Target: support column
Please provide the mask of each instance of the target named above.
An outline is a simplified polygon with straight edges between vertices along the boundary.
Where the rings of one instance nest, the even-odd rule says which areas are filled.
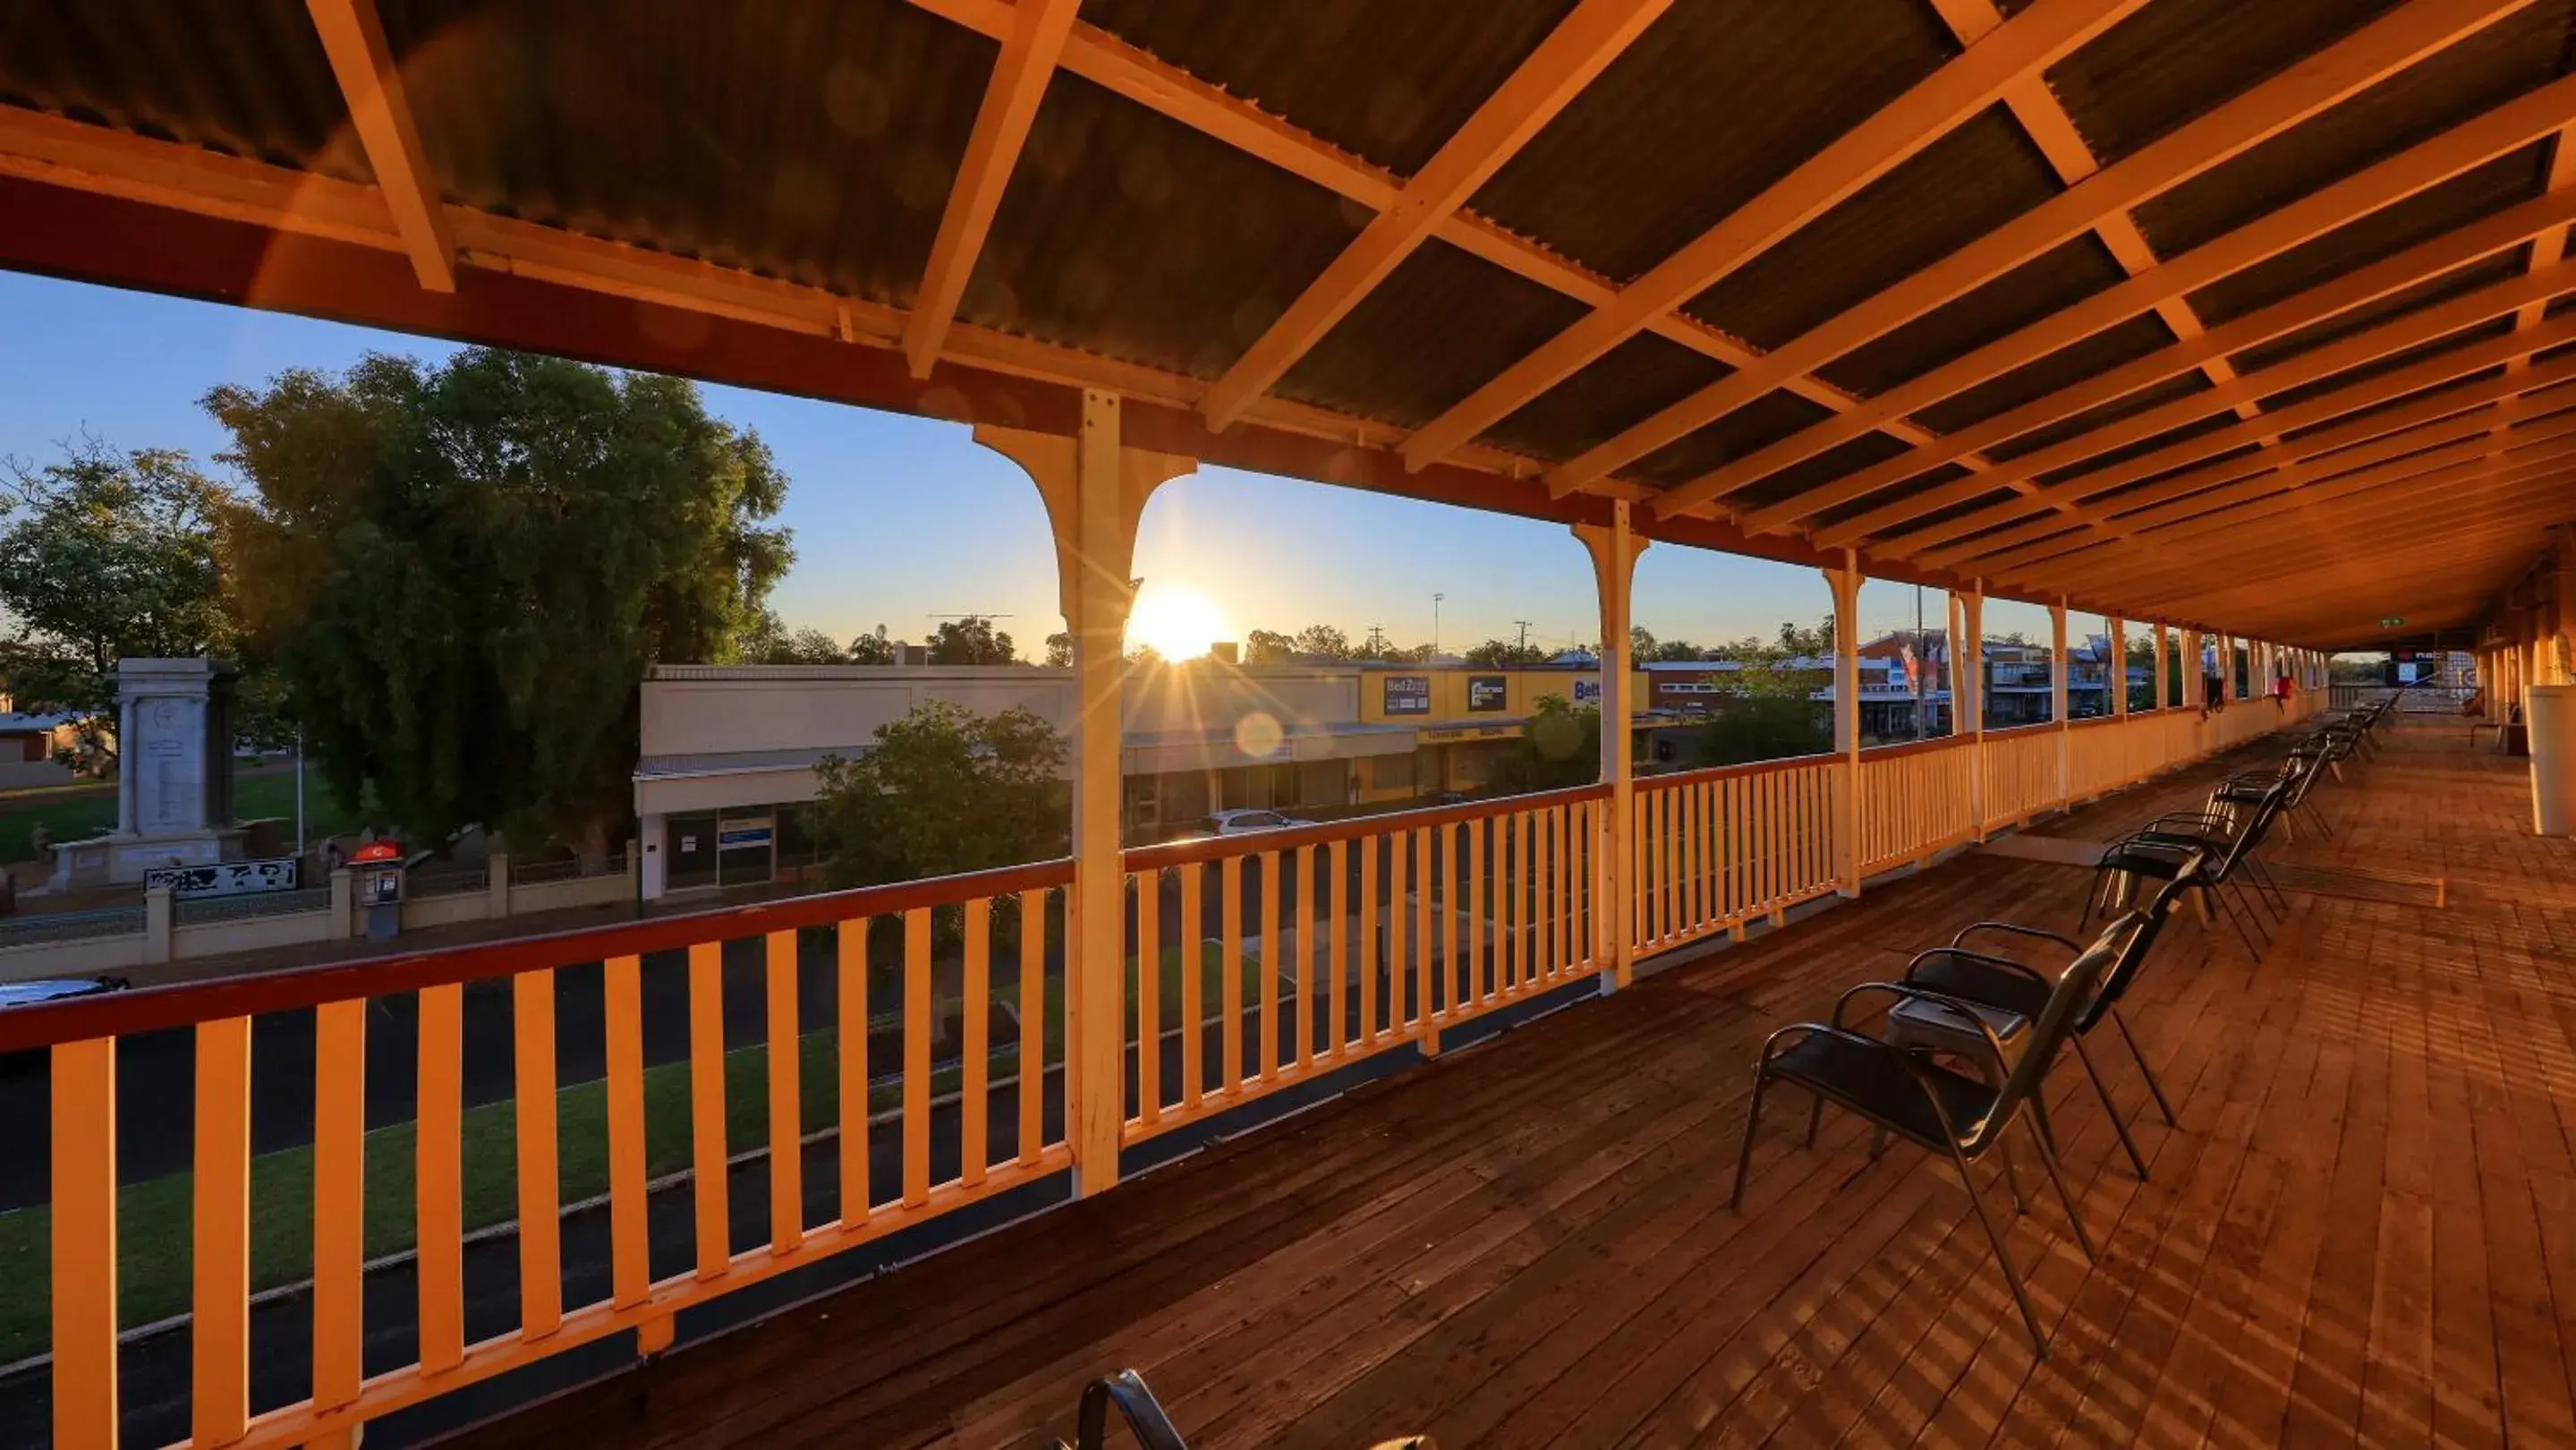
[[[1850,898],[1859,895],[1862,852],[1858,811],[1860,756],[1857,602],[1862,580],[1855,549],[1845,548],[1841,567],[1824,570],[1834,598],[1835,654],[1834,679],[1834,744],[1844,761],[1843,785],[1838,795],[1836,816],[1839,845],[1840,894]]]
[[[2160,712],[2169,708],[2175,703],[2170,697],[2171,689],[2168,677],[2170,667],[2168,630],[2161,620],[2152,622],[2153,636],[2153,688],[2151,697],[2156,710]]]
[[[1061,608],[1074,642],[1075,711],[1072,729],[1074,883],[1067,901],[1065,989],[1065,1119],[1077,1196],[1090,1196],[1117,1183],[1124,1110],[1124,879],[1120,841],[1123,727],[1124,631],[1134,595],[1133,546],[1141,510],[1156,487],[1197,467],[1194,459],[1122,447],[1118,395],[1086,389],[1077,438],[986,426],[975,429],[975,440],[1017,461],[1036,484],[1047,509],[1057,552]]]
[[[1612,791],[1599,849],[1601,899],[1594,912],[1597,933],[1596,959],[1611,962],[1598,976],[1604,993],[1626,987],[1632,980],[1635,943],[1630,928],[1636,879],[1634,816],[1633,718],[1631,641],[1633,578],[1636,561],[1650,542],[1631,531],[1631,504],[1622,499],[1613,503],[1609,525],[1577,524],[1572,531],[1588,550],[1595,574],[1602,642],[1600,653],[1600,776]]]
[[[1966,593],[1952,592],[1952,646],[1950,652],[1953,712],[1952,734],[1969,739],[1970,806],[1975,838],[1984,839],[1983,738],[1985,734],[1983,632],[1983,581],[1979,578]]]
[[[2106,670],[2106,688],[2109,693],[2110,713],[2116,718],[2125,720],[2130,712],[2130,692],[2127,680],[2127,634],[2125,618],[2110,615],[2106,621],[2108,636],[2107,646],[2109,661]]]
[[[2055,727],[2057,775],[2056,799],[2062,805],[2071,801],[2071,722],[2069,717],[2071,658],[2068,647],[2067,606],[2062,596],[2048,605],[2052,630],[2051,717]]]

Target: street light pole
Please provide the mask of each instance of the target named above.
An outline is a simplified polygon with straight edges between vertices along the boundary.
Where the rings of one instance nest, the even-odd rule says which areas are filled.
[[[1432,638],[1432,655],[1436,659],[1440,653],[1439,643],[1442,602],[1445,598],[1445,593],[1435,592],[1432,597],[1434,608],[1434,626]]]
[[[306,851],[305,773],[304,742],[300,724],[296,733],[296,854],[300,859]]]

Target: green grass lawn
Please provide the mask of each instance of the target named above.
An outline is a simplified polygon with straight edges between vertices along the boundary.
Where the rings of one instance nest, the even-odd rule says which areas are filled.
[[[193,1175],[183,1172],[125,1186],[119,1193],[119,1324],[130,1328],[187,1311],[191,1292]],[[251,1276],[254,1292],[310,1277],[314,1154],[305,1147],[261,1155],[252,1161]],[[41,1352],[50,1338],[50,1209],[41,1205],[0,1214],[0,1281],[13,1287],[0,1298],[0,1364]],[[463,1222],[469,1231],[516,1217],[515,1103],[502,1101],[467,1109],[461,1118]],[[408,1250],[414,1243],[416,1137],[413,1123],[381,1127],[367,1134],[365,1174],[366,1254],[371,1259]],[[562,1089],[557,1100],[559,1202],[571,1203],[607,1192],[606,1084],[595,1081]],[[644,1075],[647,1173],[659,1177],[689,1166],[693,1149],[689,1065],[677,1061],[648,1068]],[[735,1151],[767,1142],[768,1056],[766,1044],[734,1049],[726,1058],[727,1143]],[[837,1033],[827,1030],[802,1037],[798,1053],[801,1120],[807,1134],[839,1122]],[[1162,951],[1160,1022],[1167,1031],[1180,1020],[1180,947]],[[1222,964],[1215,943],[1201,944],[1203,1007],[1211,1016],[1221,1008]],[[1016,1043],[996,1047],[987,1057],[990,1080],[1004,1082],[1019,1071]],[[1062,1060],[1060,999],[1042,1027],[1044,1060]],[[883,1082],[871,1089],[871,1114],[899,1106],[900,1085]],[[956,1092],[962,1069],[952,1063],[933,1073],[932,1096]],[[1259,963],[1247,952],[1242,965],[1245,1001],[1257,1000]],[[995,1000],[1017,1004],[1018,983],[995,982]],[[895,1065],[871,1064],[881,1077]]]
[[[0,863],[35,860],[30,836],[40,821],[56,845],[105,833],[116,826],[117,796],[113,783],[46,788],[0,796]],[[291,769],[251,772],[246,761],[234,762],[235,816],[239,820],[276,819],[287,821],[290,844],[295,808],[295,772]],[[306,786],[306,827],[309,840],[353,830],[366,823],[359,813],[344,811],[308,764]]]

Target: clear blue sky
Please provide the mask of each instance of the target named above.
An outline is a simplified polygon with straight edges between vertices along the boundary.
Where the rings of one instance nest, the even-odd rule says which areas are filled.
[[[1408,645],[1432,637],[1434,592],[1444,593],[1438,638],[1453,650],[1531,622],[1531,638],[1555,644],[1598,637],[1593,589],[1582,549],[1558,526],[1219,468],[1166,487],[1145,513],[1137,566],[1148,590],[1195,589],[1216,607],[1224,637],[1331,622],[1359,638],[1373,623]],[[773,601],[790,626],[813,625],[842,638],[883,623],[895,637],[922,638],[940,613],[997,613],[1027,652],[1058,627],[1052,552],[1035,492],[1011,463],[973,444],[962,426],[730,388],[706,388],[712,411],[763,436],[794,483],[781,521],[795,530],[798,561]],[[450,344],[304,319],[0,272],[0,455],[42,464],[85,429],[116,448],[178,447],[209,461],[227,440],[197,402],[216,383],[258,384],[289,367],[341,370],[370,350],[443,357]],[[1640,562],[1635,620],[1659,636],[1708,640],[1774,632],[1782,620],[1814,621],[1830,607],[1825,583],[1813,570],[1658,544]],[[1882,582],[1864,591],[1865,630],[1913,626],[1915,590]],[[1925,620],[1937,629],[1947,606],[1926,590]]]

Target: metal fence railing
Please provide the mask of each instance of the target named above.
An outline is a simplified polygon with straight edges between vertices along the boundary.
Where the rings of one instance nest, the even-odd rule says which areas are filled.
[[[328,887],[321,887],[197,899],[182,899],[173,903],[175,925],[186,926],[326,910],[330,906],[331,893]]]
[[[142,933],[145,929],[144,907],[139,904],[80,911],[30,914],[0,919],[0,948],[24,946]]]

